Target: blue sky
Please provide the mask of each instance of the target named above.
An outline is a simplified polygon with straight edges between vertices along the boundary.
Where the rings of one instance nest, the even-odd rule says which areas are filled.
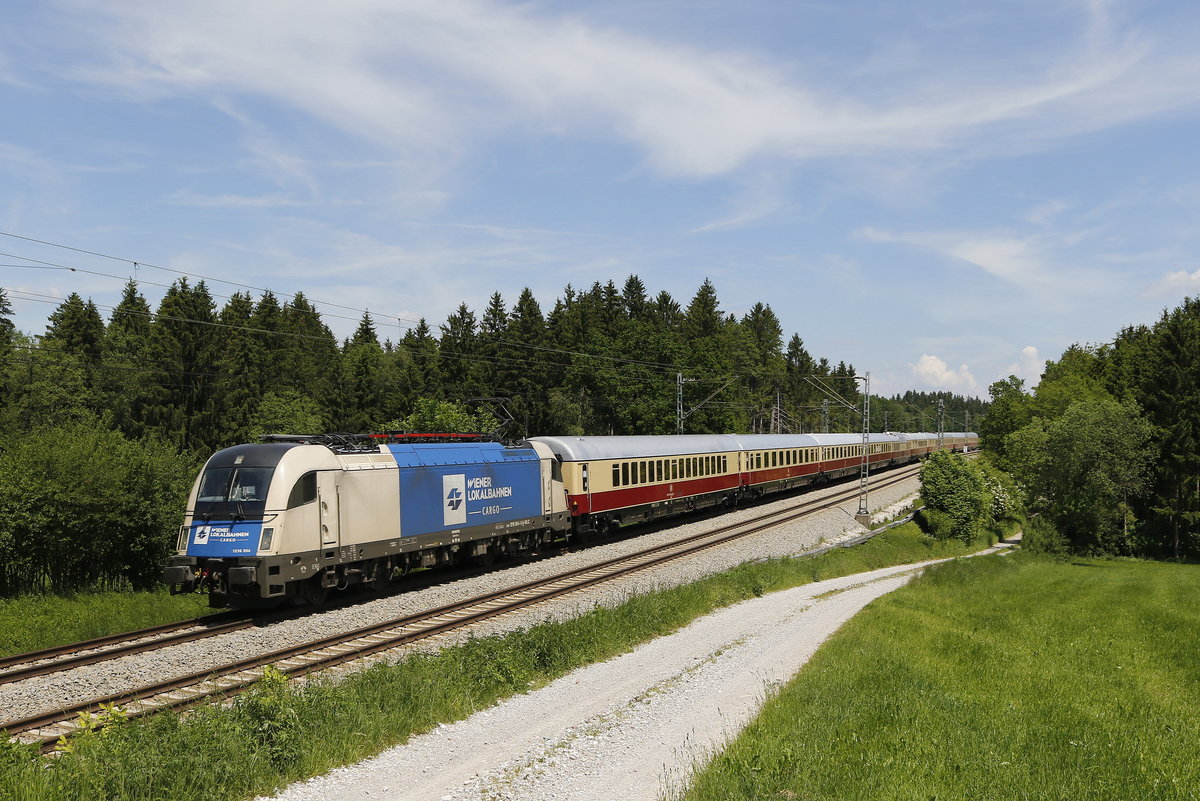
[[[714,281],[725,311],[740,314],[764,299],[813,352],[872,372],[872,390],[941,389],[984,395],[989,383],[1012,372],[1035,381],[1042,363],[1074,342],[1101,342],[1200,291],[1200,127],[1200,4],[1026,0],[965,2],[485,2],[449,0],[10,2],[0,42],[0,231],[314,299],[335,333],[345,337],[368,308],[386,336],[422,315],[436,325],[463,300],[478,311],[497,289],[511,302],[525,285],[548,307],[565,287],[638,274],[652,291],[667,289],[685,306],[705,276]],[[135,271],[153,304],[174,274],[0,235],[0,285],[8,288],[20,329],[39,334],[56,299],[74,290],[110,307]],[[116,278],[46,268],[31,259],[112,274]],[[236,288],[210,279],[218,297]]]

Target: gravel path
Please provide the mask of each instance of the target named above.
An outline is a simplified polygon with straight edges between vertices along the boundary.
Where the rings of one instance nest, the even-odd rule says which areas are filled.
[[[797,497],[739,510],[612,543],[391,597],[191,643],[0,686],[0,725],[78,702],[81,697],[102,697],[146,685],[150,679],[158,680],[214,668],[228,661],[307,642],[318,636],[372,624],[529,581],[624,554],[796,503]],[[413,647],[425,649],[439,648],[464,638],[511,631],[547,619],[563,619],[599,605],[613,606],[645,591],[686,583],[750,560],[793,555],[864,532],[852,519],[858,501],[852,500],[800,522],[794,522],[724,548],[717,549],[584,592],[576,593],[528,611],[507,615],[465,632],[440,637]],[[916,476],[893,487],[871,493],[873,509],[892,507],[892,513],[919,487]],[[821,498],[851,485],[846,484],[805,493],[804,499]]]
[[[742,602],[701,618],[683,629],[609,661],[579,669],[541,689],[510,699],[465,720],[436,728],[374,758],[295,785],[275,796],[274,801],[318,801],[349,798],[406,798],[450,801],[658,799],[684,788],[691,766],[702,763],[750,721],[770,691],[796,673],[826,638],[869,602],[905,584],[922,567],[909,565],[824,581]]]

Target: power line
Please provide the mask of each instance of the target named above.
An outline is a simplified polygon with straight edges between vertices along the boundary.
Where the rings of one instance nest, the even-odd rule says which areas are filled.
[[[140,261],[1,231],[0,235],[16,239],[129,264],[135,268],[146,267],[172,273],[177,275],[222,283],[262,293],[273,292],[269,289],[195,273],[191,273]],[[583,355],[615,362],[641,365],[667,371],[677,371],[681,369],[676,365],[606,356],[600,356],[506,340],[500,340],[505,344],[537,350],[574,355]],[[4,256],[21,259],[45,266],[130,281],[129,276],[119,276],[31,258],[15,254],[0,252]],[[309,299],[314,303],[364,314],[370,314],[369,310],[316,299]],[[409,324],[409,330],[421,322],[393,315],[383,315],[376,312],[376,316]],[[151,286],[170,286],[147,281]],[[327,315],[341,319],[353,319],[334,315]]]
[[[201,325],[224,329],[241,331],[253,334],[295,338],[330,343],[337,349],[337,340],[330,336],[284,331],[274,331],[242,325],[168,315],[154,312],[129,311],[124,313],[145,318],[151,321],[160,320]],[[444,353],[439,350],[434,354],[437,359],[489,365],[503,364],[508,366],[526,368],[538,368],[543,367],[568,369],[581,366],[571,362],[534,362],[529,360],[500,356],[481,356],[477,357],[461,354]],[[62,303],[62,299],[56,296],[14,289],[10,291],[26,296],[19,299],[47,303]],[[655,383],[661,380],[661,376],[624,375],[621,380],[631,380],[646,383]],[[394,347],[404,350],[412,356],[424,355],[407,343],[397,342]],[[115,311],[116,307],[95,303],[97,310]],[[602,359],[607,357],[578,353],[581,357]],[[497,344],[493,339],[482,344]],[[706,382],[720,379],[705,379]],[[435,345],[438,340],[431,340]]]

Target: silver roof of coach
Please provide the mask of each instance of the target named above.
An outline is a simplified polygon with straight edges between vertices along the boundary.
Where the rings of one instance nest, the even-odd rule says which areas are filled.
[[[581,461],[679,456],[741,450],[735,435],[689,435],[604,436],[588,437],[532,437],[529,441],[543,443],[564,461]]]

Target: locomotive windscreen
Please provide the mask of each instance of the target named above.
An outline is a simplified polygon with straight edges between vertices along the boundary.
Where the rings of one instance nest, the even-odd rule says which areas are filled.
[[[267,494],[275,468],[282,456],[292,445],[255,445],[237,446],[220,451],[211,458],[202,475],[193,516],[206,520],[230,520],[260,517],[264,514]]]

